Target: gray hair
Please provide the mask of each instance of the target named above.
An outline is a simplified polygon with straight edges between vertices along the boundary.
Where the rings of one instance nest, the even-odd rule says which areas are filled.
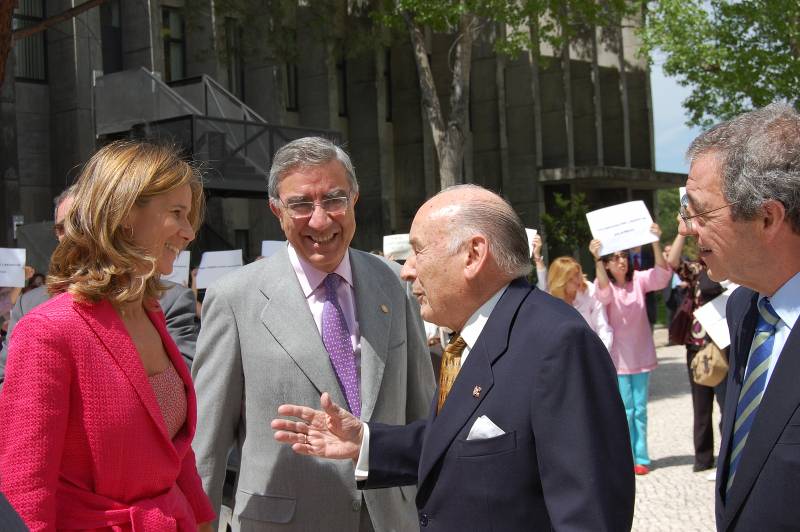
[[[499,268],[512,278],[526,276],[533,270],[529,255],[529,247],[524,225],[510,204],[497,194],[497,202],[473,200],[461,202],[453,220],[447,249],[449,253],[456,253],[471,236],[477,233],[486,237],[489,249]],[[437,196],[447,192],[463,190],[468,191],[489,191],[485,188],[471,184],[463,184],[449,187],[439,192]]]
[[[65,200],[69,198],[74,197],[76,188],[76,184],[74,184],[63,190],[58,196],[56,196],[53,201],[54,203],[54,220],[57,220],[57,212],[59,207]]]
[[[711,155],[716,157],[722,174],[722,191],[726,202],[732,203],[731,212],[734,219],[750,220],[756,217],[767,200],[774,200],[782,202],[794,233],[800,233],[800,114],[787,103],[779,102],[760,109],[748,112],[714,126],[696,138],[687,151],[687,159],[692,163],[700,156]]]
[[[345,151],[328,139],[320,137],[305,137],[291,141],[279,149],[274,156],[268,179],[268,195],[271,201],[279,200],[278,186],[286,174],[298,167],[310,167],[323,165],[333,160],[337,160],[344,166],[351,189],[351,193],[358,193],[358,184],[352,162]]]

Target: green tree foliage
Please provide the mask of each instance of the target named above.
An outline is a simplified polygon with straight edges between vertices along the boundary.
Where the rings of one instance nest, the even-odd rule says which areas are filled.
[[[554,198],[555,206],[552,213],[542,214],[542,220],[546,234],[550,258],[567,255],[572,256],[579,250],[587,247],[591,239],[591,234],[586,217],[587,207],[584,194],[578,193],[567,199],[560,194],[555,194]]]
[[[755,107],[762,107],[776,100],[787,100],[797,106],[800,100],[800,2],[793,0],[660,0],[649,3],[645,26],[641,33],[644,44],[642,52],[652,54],[658,49],[667,56],[662,69],[667,75],[677,77],[680,84],[691,88],[691,95],[682,103],[690,115],[689,124],[707,126],[720,119],[727,119]]]

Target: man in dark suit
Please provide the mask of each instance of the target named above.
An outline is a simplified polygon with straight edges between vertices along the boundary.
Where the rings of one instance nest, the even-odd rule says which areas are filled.
[[[402,269],[420,302],[423,319],[457,330],[443,357],[439,386],[427,419],[402,426],[362,423],[332,402],[328,394],[321,395],[322,410],[283,404],[277,413],[303,420],[274,419],[275,439],[288,444],[299,454],[356,460],[356,475],[365,489],[416,483],[419,525],[425,531],[501,530],[505,532],[537,530],[630,530],[634,499],[633,464],[627,426],[611,360],[603,344],[573,308],[529,285],[525,278],[531,268],[524,227],[510,205],[497,195],[475,185],[460,185],[443,191],[420,207],[410,231],[413,252]]]
[[[707,265],[709,278],[719,281],[726,278],[741,285],[728,299],[727,318],[731,338],[730,365],[723,418],[722,442],[717,470],[716,501],[717,530],[726,531],[797,530],[800,516],[797,494],[800,484],[800,387],[796,384],[800,369],[800,331],[795,327],[800,310],[800,159],[800,116],[790,105],[781,103],[747,113],[715,126],[695,139],[686,154],[691,163],[685,195],[681,203],[680,233],[696,237],[701,260]]]

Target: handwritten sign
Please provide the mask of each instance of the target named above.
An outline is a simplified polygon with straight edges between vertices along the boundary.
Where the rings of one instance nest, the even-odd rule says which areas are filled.
[[[228,273],[238,270],[243,264],[242,249],[227,251],[205,252],[202,256],[196,279],[197,289],[203,289],[208,288],[212,283]]]
[[[643,201],[639,200],[609,207],[589,212],[586,216],[593,238],[600,240],[601,244],[600,254],[605,255],[622,250],[626,250],[640,245],[657,241],[658,237],[651,232],[652,218]]]
[[[171,274],[162,277],[163,280],[170,281],[184,286],[188,286],[190,269],[190,251],[181,251],[173,264],[173,270]]]
[[[391,235],[385,235],[383,238],[383,252],[385,257],[391,260],[406,260],[411,254],[411,247],[408,234],[395,234]]]
[[[26,282],[24,269],[26,261],[26,250],[21,248],[0,248],[0,287],[24,287]]]
[[[280,249],[286,246],[286,241],[264,240],[261,247],[261,257],[266,258],[270,256]]]

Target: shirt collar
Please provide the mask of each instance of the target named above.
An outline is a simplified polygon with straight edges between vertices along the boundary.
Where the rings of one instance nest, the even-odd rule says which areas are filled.
[[[497,303],[506,290],[509,285],[507,283],[478,308],[470,317],[461,331],[460,334],[471,351],[474,346]]]
[[[321,285],[328,273],[320,270],[298,255],[293,246],[289,242],[288,247],[289,260],[296,274],[304,295],[307,299]],[[349,256],[349,249],[347,249],[342,260],[337,267],[332,273],[336,273],[342,277],[351,288],[353,287],[352,272]]]
[[[800,272],[798,272],[778,289],[769,300],[774,310],[785,324],[792,329],[800,316]],[[760,297],[765,297],[761,293]]]

